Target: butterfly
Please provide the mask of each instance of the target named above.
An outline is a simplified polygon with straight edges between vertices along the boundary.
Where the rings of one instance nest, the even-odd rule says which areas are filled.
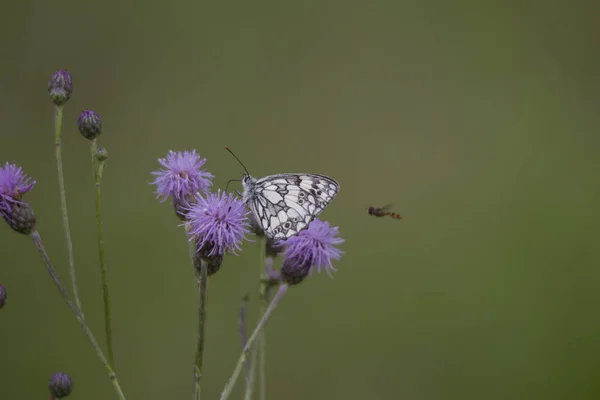
[[[337,194],[340,188],[339,183],[333,179],[324,175],[307,173],[288,173],[271,175],[258,179],[251,176],[246,169],[246,174],[242,179],[242,185],[244,189],[242,196],[246,205],[254,215],[255,219],[264,232],[267,238],[277,240],[285,240],[296,235],[302,230],[307,228],[310,222],[319,215]],[[226,148],[243,165],[232,152]]]

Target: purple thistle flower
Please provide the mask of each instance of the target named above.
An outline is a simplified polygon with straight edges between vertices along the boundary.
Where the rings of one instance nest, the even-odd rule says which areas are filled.
[[[26,202],[22,201],[22,196],[33,188],[36,182],[26,175],[21,168],[13,164],[6,163],[4,167],[0,167],[0,214],[13,230],[25,234],[29,234],[34,231],[36,222],[35,214]]]
[[[329,223],[316,219],[309,224],[308,228],[302,231],[297,235],[290,238],[285,242],[286,246],[284,254],[285,259],[281,271],[282,277],[288,284],[296,284],[301,281],[316,267],[319,273],[323,267],[331,277],[331,271],[337,271],[332,264],[332,260],[339,260],[343,252],[334,246],[344,242],[344,240],[338,237],[339,231],[339,227],[330,227]]]
[[[209,193],[204,197],[198,193],[195,198],[195,202],[187,210],[187,215],[190,225],[190,235],[197,244],[197,250],[205,258],[223,255],[226,251],[236,254],[236,250],[240,250],[240,244],[249,232],[248,212],[245,208],[243,201],[231,194],[219,191],[215,193]]]
[[[21,167],[7,162],[4,167],[0,167],[0,212],[4,217],[4,213],[10,213],[13,204],[22,204],[22,196],[33,188],[36,182],[31,180],[23,171]]]
[[[7,162],[4,167],[0,167],[0,193],[1,203],[19,201],[22,195],[26,193],[32,189],[36,182],[31,180],[23,171],[21,167]]]
[[[164,168],[159,171],[151,172],[157,178],[151,183],[156,185],[156,191],[157,197],[163,202],[170,196],[176,201],[180,201],[191,195],[195,195],[196,192],[207,192],[212,184],[213,175],[200,168],[205,164],[206,159],[201,158],[193,149],[192,151],[176,152],[170,151],[165,158],[160,158],[159,162]]]

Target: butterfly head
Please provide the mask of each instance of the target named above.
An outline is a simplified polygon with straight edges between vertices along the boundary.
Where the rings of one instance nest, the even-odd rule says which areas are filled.
[[[251,176],[247,174],[243,176],[242,180],[242,184],[244,191],[242,196],[244,201],[246,202],[255,195],[255,187],[256,179]]]

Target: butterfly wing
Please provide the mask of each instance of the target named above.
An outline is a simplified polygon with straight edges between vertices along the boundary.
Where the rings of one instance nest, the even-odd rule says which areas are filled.
[[[284,240],[296,234],[307,227],[314,218],[319,215],[339,191],[339,184],[333,179],[323,175],[302,173],[304,174],[280,174],[268,176],[256,181],[255,194],[249,203],[267,237],[274,239],[280,239]]]

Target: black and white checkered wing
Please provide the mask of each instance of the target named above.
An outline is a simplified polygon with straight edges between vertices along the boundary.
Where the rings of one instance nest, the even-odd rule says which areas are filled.
[[[251,208],[267,237],[274,239],[280,239],[284,240],[295,235],[307,227],[310,222],[327,206],[339,191],[339,184],[334,180],[326,176],[314,174],[276,174],[257,180],[254,189],[254,195],[250,203]]]

